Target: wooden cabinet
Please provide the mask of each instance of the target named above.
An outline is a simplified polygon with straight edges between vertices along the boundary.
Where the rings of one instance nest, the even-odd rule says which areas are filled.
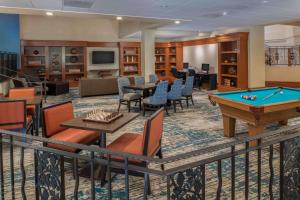
[[[218,50],[219,52],[218,59],[219,65],[218,72],[219,70],[218,83],[219,83],[218,88],[219,91],[227,91],[243,89],[248,89],[248,33],[242,33],[237,33],[224,35],[222,36],[218,36],[219,46]]]
[[[42,78],[46,78],[47,80],[54,81],[67,80],[70,82],[70,86],[74,87],[78,86],[79,79],[87,76],[86,63],[86,42],[56,41],[36,41],[22,40],[21,43],[21,61],[22,65],[21,70],[26,73],[38,76]]]
[[[136,75],[141,75],[141,52],[140,43],[138,42],[120,42],[120,48],[119,46],[120,54],[120,74],[121,76]]]
[[[176,42],[172,43],[156,43],[155,46],[155,71],[159,78],[160,77],[164,77],[171,76],[171,67],[174,66],[179,70],[181,70],[183,66],[183,55],[182,44],[179,42]]]

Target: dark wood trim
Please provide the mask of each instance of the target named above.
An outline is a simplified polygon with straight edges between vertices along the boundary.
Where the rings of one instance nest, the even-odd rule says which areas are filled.
[[[214,44],[218,43],[217,37],[212,37],[210,38],[199,39],[193,40],[184,41],[182,42],[183,46],[194,46],[199,45]]]
[[[56,40],[21,40],[21,46],[72,46],[85,47],[87,46],[87,42],[85,41],[74,41]]]
[[[87,42],[87,47],[119,47],[119,43],[117,42]]]
[[[267,87],[287,87],[296,88],[300,88],[300,82],[292,82],[276,81],[266,81],[265,83]]]

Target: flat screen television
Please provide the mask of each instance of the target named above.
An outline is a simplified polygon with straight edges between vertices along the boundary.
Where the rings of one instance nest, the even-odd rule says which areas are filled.
[[[207,72],[208,74],[210,66],[209,64],[202,64],[202,66],[201,70]]]
[[[115,52],[113,51],[93,51],[92,54],[92,64],[113,64],[115,61]]]

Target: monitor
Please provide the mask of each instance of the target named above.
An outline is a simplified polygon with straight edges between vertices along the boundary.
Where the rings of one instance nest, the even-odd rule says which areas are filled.
[[[183,67],[184,69],[188,69],[189,67],[189,63],[183,63]]]
[[[202,66],[201,70],[207,72],[208,74],[209,70],[210,65],[208,64],[202,64]]]
[[[93,51],[92,54],[92,64],[113,64],[115,61],[115,52],[113,51]]]

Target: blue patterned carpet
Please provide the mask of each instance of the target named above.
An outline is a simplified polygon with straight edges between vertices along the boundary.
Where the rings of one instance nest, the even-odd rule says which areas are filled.
[[[162,144],[164,157],[167,157],[198,149],[223,143],[230,141],[237,140],[245,134],[246,128],[245,124],[241,122],[237,122],[237,132],[242,134],[238,135],[234,138],[227,138],[223,137],[223,130],[222,119],[218,106],[214,107],[210,103],[206,92],[194,91],[194,97],[195,105],[188,108],[184,105],[184,110],[178,109],[176,114],[170,108],[170,116],[165,116],[164,127],[164,132]],[[96,107],[108,110],[116,110],[118,105],[118,97],[115,95],[80,98],[77,90],[71,90],[70,94],[66,95],[56,96],[49,97],[46,106],[60,102],[71,100],[75,108],[75,115],[80,115],[91,110]],[[217,177],[217,164],[213,163],[206,166],[206,193],[207,199],[215,199],[218,184]],[[244,156],[238,156],[236,159],[236,199],[244,199]],[[166,199],[166,179],[161,177],[151,176],[151,182],[152,194],[148,199]],[[125,132],[142,132],[145,118],[141,116],[124,127],[115,134],[107,135],[108,144],[114,140]],[[250,154],[250,199],[257,199],[257,190],[256,186],[257,172],[257,154],[254,152]],[[223,178],[222,199],[230,199],[231,179],[230,173],[231,171],[230,159],[222,161],[223,168],[222,175]],[[268,191],[269,179],[269,170],[268,159],[269,155],[267,151],[263,151],[262,190],[262,199],[269,199]],[[134,177],[130,177],[130,199],[142,199],[143,195],[143,179]],[[113,195],[114,199],[124,199],[124,175],[119,175],[114,178],[113,183]],[[90,183],[88,179],[80,178],[79,195],[80,199],[89,199],[90,189]],[[66,194],[69,199],[73,199],[74,179],[73,181],[70,165],[66,175]],[[27,179],[33,179],[33,169],[32,152],[26,152],[26,163]],[[275,146],[274,159],[275,175],[274,186],[274,194],[278,189],[278,152]],[[96,182],[97,199],[107,199],[107,192],[106,188],[101,188],[99,183]],[[171,168],[181,163],[172,163],[165,168]],[[187,163],[200,158],[196,158],[182,161],[182,163]],[[293,119],[290,124],[300,123],[299,119]],[[276,129],[278,125],[270,125],[268,129]],[[27,184],[26,188],[30,190],[33,185]],[[159,168],[159,166],[152,165],[151,168]],[[6,192],[9,192],[9,186],[6,186]],[[29,197],[34,191],[29,191],[28,193]],[[126,110],[126,105],[121,109]],[[5,174],[9,179],[9,173]]]

